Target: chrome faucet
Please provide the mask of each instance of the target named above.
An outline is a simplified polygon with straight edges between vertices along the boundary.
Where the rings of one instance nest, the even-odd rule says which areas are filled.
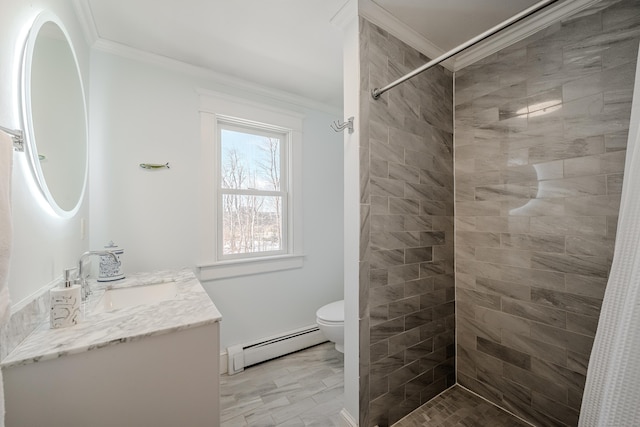
[[[78,275],[77,281],[81,286],[81,292],[83,302],[91,294],[91,290],[87,282],[86,277],[89,274],[85,274],[83,266],[85,259],[93,255],[102,256],[111,256],[116,263],[120,262],[119,261],[115,253],[110,251],[87,251],[80,256],[78,264]]]

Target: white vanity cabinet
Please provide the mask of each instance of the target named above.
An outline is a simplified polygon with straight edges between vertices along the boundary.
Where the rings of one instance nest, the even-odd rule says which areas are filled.
[[[83,426],[102,427],[125,426],[134,427],[219,426],[219,368],[218,323],[151,337],[45,361],[7,368],[4,372],[7,427],[40,426],[56,427]]]
[[[139,427],[174,427],[179,426],[200,427],[220,426],[219,389],[219,313],[193,275],[189,273],[177,279],[180,291],[176,299],[152,305],[132,307],[100,314],[93,318],[89,315],[85,321],[73,327],[59,330],[47,329],[44,324],[2,362],[4,380],[7,427],[43,426],[52,427],[111,427],[116,426]]]

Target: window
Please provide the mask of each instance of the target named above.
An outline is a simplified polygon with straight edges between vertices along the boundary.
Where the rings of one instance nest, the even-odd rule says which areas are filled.
[[[218,210],[217,223],[218,231],[218,259],[230,259],[257,256],[287,254],[288,194],[288,131],[280,129],[271,129],[264,126],[248,124],[228,119],[219,119],[217,141],[218,175]]]
[[[202,183],[200,220],[201,230],[201,261],[199,267],[200,278],[206,280],[301,267],[303,262],[302,243],[301,166],[302,116],[297,113],[222,94],[200,91],[202,148]]]

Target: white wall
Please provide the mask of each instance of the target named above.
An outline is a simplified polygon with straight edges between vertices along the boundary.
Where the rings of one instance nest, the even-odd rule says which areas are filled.
[[[91,61],[91,138],[94,145],[91,155],[91,248],[96,249],[112,240],[124,248],[124,271],[130,272],[169,268],[194,267],[198,261],[199,239],[198,223],[200,146],[200,129],[198,88],[220,91],[303,112],[306,116],[303,132],[304,246],[307,257],[302,269],[206,282],[205,287],[222,314],[221,348],[242,343],[315,323],[315,310],[325,303],[343,298],[343,209],[342,134],[335,134],[327,125],[341,116],[307,108],[297,107],[222,85],[205,75],[173,70],[147,62],[130,59],[100,51],[93,51]],[[138,167],[142,163],[170,163],[171,170],[148,171]]]
[[[80,218],[88,218],[88,192],[76,217],[63,220],[52,215],[42,205],[44,198],[36,191],[24,153],[14,153],[14,165],[12,183],[13,245],[9,281],[9,288],[14,306],[44,286],[61,276],[63,268],[74,266],[79,256],[87,248],[87,241],[80,240]],[[69,0],[2,0],[0,19],[0,125],[11,128],[21,128],[20,107],[20,70],[24,45],[30,25],[41,10],[47,9],[58,15],[67,28],[77,53],[85,88],[88,89],[89,65],[89,51]]]
[[[345,115],[354,117],[354,134],[344,136],[344,219],[345,228],[344,239],[344,261],[345,333],[345,376],[344,380],[345,392],[344,409],[355,423],[359,420],[360,374],[359,370],[360,344],[360,288],[359,283],[360,247],[360,148],[361,132],[366,132],[360,126],[360,96],[367,96],[367,94],[360,95],[360,41],[357,2],[353,0],[345,5],[342,11],[343,43],[343,70]]]

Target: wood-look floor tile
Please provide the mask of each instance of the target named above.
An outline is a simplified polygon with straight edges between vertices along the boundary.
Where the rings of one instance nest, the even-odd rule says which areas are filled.
[[[258,427],[281,426],[294,426],[298,427],[317,426],[328,427],[339,426],[339,413],[343,406],[343,355],[336,351],[332,343],[326,343],[251,367],[242,372],[232,376],[226,375],[221,376],[221,413],[222,427],[235,427],[254,426]]]
[[[221,379],[221,389],[222,427],[340,427],[339,413],[344,406],[343,373],[343,356],[335,350],[330,342],[255,366],[247,368],[244,372],[231,376],[224,375]],[[460,387],[456,386],[428,402],[394,425],[396,427],[442,427],[458,425],[481,426],[507,426],[523,427],[527,424]]]

